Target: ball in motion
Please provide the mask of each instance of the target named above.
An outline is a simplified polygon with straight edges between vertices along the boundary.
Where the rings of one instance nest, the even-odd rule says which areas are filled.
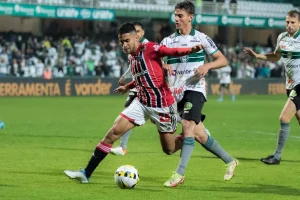
[[[138,172],[136,168],[130,165],[123,165],[117,169],[114,175],[114,179],[118,187],[122,188],[123,189],[130,189],[135,187],[139,180],[139,177]]]
[[[0,131],[2,128],[3,130],[5,126],[4,122],[0,120]]]

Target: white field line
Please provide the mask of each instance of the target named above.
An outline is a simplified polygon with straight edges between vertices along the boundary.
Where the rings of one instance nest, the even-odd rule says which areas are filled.
[[[239,132],[249,133],[258,134],[271,135],[278,136],[278,133],[269,132],[259,131],[252,131],[240,129],[241,130],[235,129],[234,130],[234,131]],[[300,136],[289,135],[289,138],[299,139],[300,141]]]

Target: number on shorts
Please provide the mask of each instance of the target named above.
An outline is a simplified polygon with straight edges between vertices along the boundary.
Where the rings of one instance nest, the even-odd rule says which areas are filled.
[[[159,113],[160,121],[161,122],[170,122],[171,120],[170,114],[166,113]]]

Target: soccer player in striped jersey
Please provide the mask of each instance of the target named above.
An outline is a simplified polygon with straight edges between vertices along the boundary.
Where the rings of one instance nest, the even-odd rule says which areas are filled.
[[[122,156],[126,154],[127,152],[127,146],[129,137],[131,133],[131,130],[130,130],[125,133],[125,134],[121,136],[120,141],[120,146],[118,146],[114,148],[111,149],[111,153],[115,155],[120,155]],[[145,44],[148,42],[149,42],[145,37],[144,39],[144,34],[145,34],[143,26],[140,22],[133,22],[134,25],[138,36],[140,39],[139,38],[140,43]],[[137,96],[137,92],[136,88],[134,88],[130,90],[124,107],[128,107]],[[119,84],[121,85],[125,85],[125,77],[130,74],[131,74],[131,71],[130,64],[128,68],[126,71],[121,77],[119,80]],[[129,55],[128,55],[129,57],[131,56]],[[129,58],[128,58],[129,60],[131,59]]]
[[[94,152],[85,169],[77,171],[65,170],[64,173],[70,178],[78,180],[83,183],[88,183],[91,176],[94,171],[111,150],[112,144],[122,136],[126,132],[134,127],[143,125],[148,118],[155,122],[160,138],[162,148],[165,153],[169,155],[175,152],[175,138],[173,134],[176,130],[176,120],[177,108],[175,99],[168,85],[163,71],[161,58],[165,56],[182,56],[200,51],[203,47],[200,45],[188,48],[168,48],[152,42],[141,44],[137,35],[135,27],[132,23],[124,23],[119,29],[118,36],[124,52],[131,55],[130,60],[131,70],[134,77],[134,80],[124,86],[120,86],[114,91],[118,93],[125,93],[136,86],[138,95],[128,107],[122,111],[115,121],[113,125],[108,131],[106,135],[95,148]]]
[[[233,177],[234,169],[238,165],[238,161],[227,154],[213,137],[207,136],[204,132],[201,121],[202,109],[206,100],[206,84],[204,76],[206,75],[209,70],[224,67],[227,65],[227,61],[223,54],[218,50],[214,42],[205,34],[193,29],[192,22],[195,12],[194,4],[189,1],[185,1],[178,3],[175,7],[174,12],[176,28],[176,32],[168,37],[164,38],[161,44],[171,48],[186,47],[191,47],[197,44],[201,44],[204,48],[202,51],[192,54],[180,57],[180,58],[169,56],[166,63],[172,65],[169,69],[169,84],[177,102],[178,111],[182,113],[182,121],[183,143],[180,161],[176,170],[170,178],[163,184],[167,187],[174,187],[183,182],[185,177],[184,175],[188,162],[193,151],[195,140],[195,133],[202,133],[201,144],[209,151],[215,154],[223,155],[224,161],[226,164],[226,173],[224,176],[224,180],[229,180]],[[204,63],[204,59],[205,53],[210,55],[214,58],[214,62]]]
[[[278,36],[276,48],[274,52],[266,54],[258,54],[249,48],[245,47],[243,52],[255,58],[270,61],[279,61],[281,58],[285,67],[286,82],[286,86],[287,94],[288,98],[284,107],[281,112],[280,117],[280,127],[278,137],[278,141],[277,146],[273,154],[265,158],[261,158],[261,161],[266,164],[273,165],[280,164],[282,151],[287,139],[290,132],[290,122],[293,116],[295,115],[300,125],[300,57],[300,13],[296,10],[292,10],[287,13],[286,20],[286,30],[288,31],[282,33]]]

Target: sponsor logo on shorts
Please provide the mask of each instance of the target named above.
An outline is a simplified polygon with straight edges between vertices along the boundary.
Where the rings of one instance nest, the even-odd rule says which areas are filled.
[[[190,110],[191,110],[192,106],[193,106],[192,103],[188,102],[187,101],[184,105],[184,112],[188,111],[187,112]]]
[[[297,96],[297,92],[294,90],[293,89],[290,93],[289,97],[292,99],[293,99]]]

